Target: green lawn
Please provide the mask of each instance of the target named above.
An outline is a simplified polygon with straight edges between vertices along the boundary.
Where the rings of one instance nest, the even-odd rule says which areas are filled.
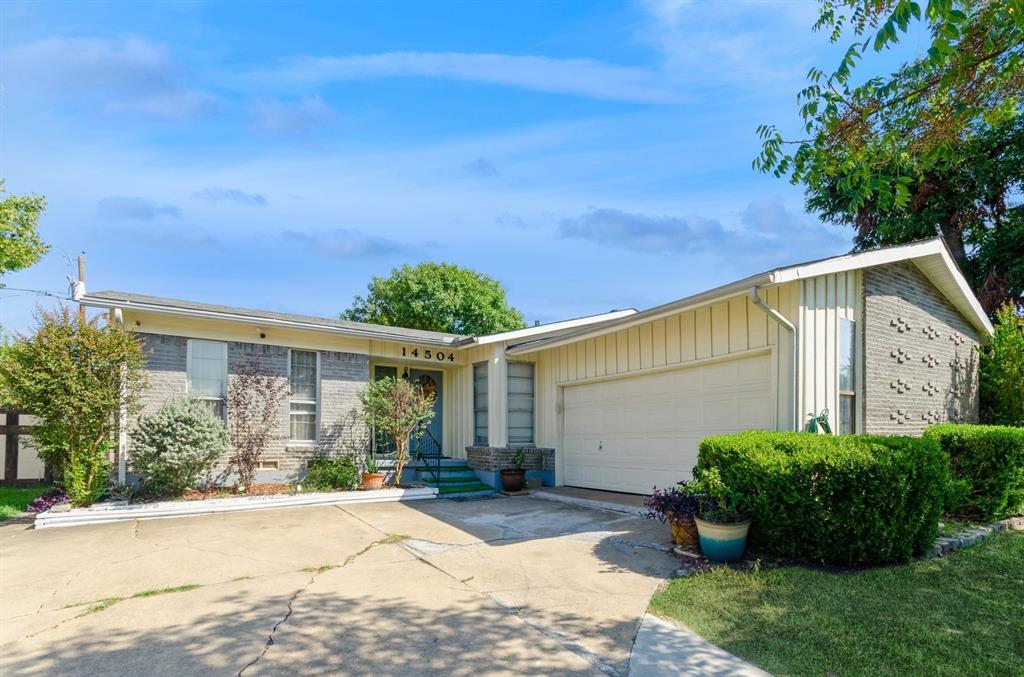
[[[28,504],[37,497],[46,491],[50,487],[42,485],[30,487],[0,487],[0,521],[17,516],[24,511]]]
[[[828,573],[796,566],[742,573],[726,569],[674,580],[651,600],[651,610],[658,615],[674,618],[713,643],[777,675],[1020,675],[1024,675],[1024,533],[1000,533],[944,558],[847,574]]]

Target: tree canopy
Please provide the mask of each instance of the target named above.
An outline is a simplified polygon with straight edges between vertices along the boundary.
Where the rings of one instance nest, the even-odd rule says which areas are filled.
[[[498,281],[484,274],[452,264],[428,262],[393,269],[388,277],[374,277],[369,284],[366,296],[356,296],[351,307],[341,314],[342,319],[392,326],[478,336],[524,327],[523,315],[508,303],[505,290]]]
[[[762,125],[758,130],[764,145],[754,167],[805,186],[808,209],[828,222],[856,227],[855,249],[866,249],[941,235],[987,310],[992,314],[1009,299],[1019,303],[1024,286],[1024,212],[1020,198],[1024,182],[1024,124],[1021,107],[1024,90],[1024,0],[930,0],[924,5],[913,0],[823,0],[815,30],[828,30],[833,43],[849,35],[853,40],[836,70],[830,74],[813,67],[808,75],[809,83],[797,96],[804,138],[788,139],[774,126]],[[889,75],[856,79],[858,63],[867,52],[889,49],[915,26],[924,26],[931,42],[926,52]]]
[[[31,195],[19,196],[8,193],[4,188],[4,180],[0,178],[0,275],[26,268],[34,264],[48,252],[49,248],[39,237],[37,232],[39,218],[45,208],[45,200],[42,196]]]

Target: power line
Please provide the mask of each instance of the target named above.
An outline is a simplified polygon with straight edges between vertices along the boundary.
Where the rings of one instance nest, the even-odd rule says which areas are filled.
[[[70,301],[74,300],[65,293],[42,290],[1,286],[0,287],[0,291],[14,291],[27,293],[31,293],[39,295],[48,296]]]

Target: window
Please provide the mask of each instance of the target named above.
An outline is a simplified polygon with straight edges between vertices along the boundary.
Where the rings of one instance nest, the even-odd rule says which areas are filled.
[[[227,383],[227,346],[225,342],[194,339],[189,339],[187,345],[187,389],[190,397],[204,402],[216,416],[224,418],[226,413]]]
[[[525,362],[508,362],[508,445],[524,446],[534,444],[534,364]]]
[[[290,402],[290,442],[315,442],[317,435],[318,356],[315,351],[291,350],[289,368]]]
[[[855,322],[845,319],[840,319],[839,348],[839,434],[851,434],[855,432],[856,422],[855,391],[856,376],[855,353]]]
[[[488,420],[488,363],[473,364],[473,387],[474,437],[474,444],[486,447],[489,443]]]

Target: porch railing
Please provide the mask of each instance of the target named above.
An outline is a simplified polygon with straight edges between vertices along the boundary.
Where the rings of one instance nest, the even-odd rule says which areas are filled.
[[[428,428],[422,427],[416,444],[415,458],[423,464],[439,488],[440,486],[440,469],[443,456],[441,443],[432,435]]]

